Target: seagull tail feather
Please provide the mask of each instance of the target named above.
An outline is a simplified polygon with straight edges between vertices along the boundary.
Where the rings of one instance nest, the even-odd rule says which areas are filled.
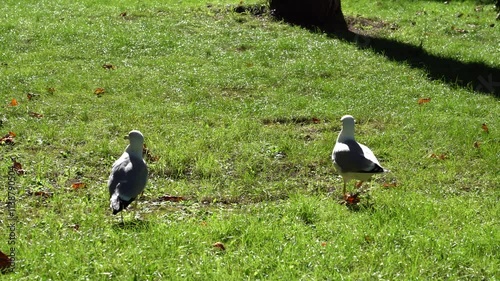
[[[123,210],[123,205],[120,198],[119,197],[118,193],[115,192],[110,199],[110,207],[113,211],[113,215],[117,214],[118,213]]]

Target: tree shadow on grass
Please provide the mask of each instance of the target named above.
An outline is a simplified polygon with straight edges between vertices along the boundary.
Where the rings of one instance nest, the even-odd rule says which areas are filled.
[[[406,63],[411,67],[425,70],[428,74],[428,79],[442,81],[452,86],[456,86],[468,89],[474,92],[491,95],[500,98],[500,68],[490,66],[480,62],[463,62],[452,58],[440,56],[428,53],[421,46],[417,46],[389,39],[366,34],[356,30],[354,26],[358,23],[366,24],[378,28],[384,27],[386,23],[382,21],[381,22],[357,16],[359,17],[345,17],[348,26],[348,30],[332,31],[331,30],[339,29],[334,26],[318,27],[285,20],[288,24],[301,26],[313,32],[318,32],[318,30],[327,34],[331,38],[338,39],[353,43],[361,49],[371,49],[376,53],[384,56],[390,60],[402,63]],[[265,6],[261,5],[254,7],[254,5],[246,6],[240,5],[234,10],[239,13],[247,12],[255,16],[259,16],[268,12],[273,16],[273,13],[267,10]],[[284,20],[277,17],[278,20]]]
[[[478,93],[487,94],[500,98],[500,68],[492,67],[480,62],[464,62],[451,58],[434,55],[427,52],[421,47],[389,39],[363,34],[351,30],[327,34],[331,37],[353,43],[361,49],[371,49],[376,53],[384,56],[390,60],[403,63],[407,63],[410,67],[422,69],[427,71],[429,79],[442,81],[450,85],[466,88]]]

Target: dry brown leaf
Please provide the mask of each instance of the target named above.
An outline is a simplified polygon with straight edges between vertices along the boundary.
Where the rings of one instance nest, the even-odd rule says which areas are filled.
[[[489,133],[489,129],[487,125],[485,124],[487,123],[483,123],[482,126],[481,125],[483,131],[487,133]]]
[[[40,96],[39,94],[35,94],[31,92],[30,92],[26,94],[28,100],[30,101],[35,99],[39,97]]]
[[[479,141],[475,141],[473,145],[474,145],[475,148],[480,148],[481,143]]]
[[[10,266],[11,268],[12,263],[11,259],[7,255],[0,251],[0,272],[5,272]]]
[[[346,194],[344,199],[346,204],[349,205],[355,205],[359,203],[360,202],[359,193],[354,193],[356,194]]]
[[[419,98],[418,100],[418,104],[422,104],[429,103],[431,100],[430,96],[429,98]]]
[[[0,138],[0,144],[14,144],[14,137],[17,135],[13,132],[9,132],[8,134],[3,137]]]
[[[112,70],[116,69],[116,66],[115,66],[111,64],[103,64],[103,65],[102,67],[107,70]]]
[[[101,95],[105,93],[105,89],[103,88],[97,88],[94,90],[94,94],[100,97]]]
[[[47,198],[52,197],[53,193],[44,191],[37,191],[33,193],[33,195],[42,197]]]
[[[365,235],[364,238],[365,242],[369,243],[373,242],[373,238],[371,236],[367,235]]]
[[[391,182],[389,183],[385,183],[384,182],[383,187],[387,188],[396,187],[397,185],[397,183],[395,182]]]
[[[444,159],[449,158],[444,154],[440,154],[438,155],[433,153],[431,154],[427,157],[432,158],[433,158],[441,160],[446,160]]]
[[[85,187],[86,185],[86,184],[81,182],[77,182],[75,183],[74,183],[70,186],[75,190],[80,189]]]
[[[455,26],[452,26],[452,30],[453,30],[458,33],[462,33],[463,34],[468,33],[468,31],[464,29],[453,27]]]
[[[149,162],[155,162],[159,160],[159,156],[154,156],[152,155],[150,150],[147,147],[145,143],[143,145],[143,156],[146,156],[146,160]]]
[[[220,248],[219,249],[224,251],[225,249],[225,247],[223,243],[221,242],[217,242],[212,245],[212,246],[216,248]]]
[[[31,112],[31,111],[27,114],[29,114],[29,116],[37,118],[42,118],[43,116],[43,114],[35,113],[37,112]]]
[[[14,98],[13,98],[10,103],[9,105],[12,106],[18,106],[19,105],[16,99]]]
[[[24,175],[26,170],[22,169],[22,167],[21,163],[17,162],[13,157],[12,159],[13,163],[12,167],[15,172],[19,175]]]

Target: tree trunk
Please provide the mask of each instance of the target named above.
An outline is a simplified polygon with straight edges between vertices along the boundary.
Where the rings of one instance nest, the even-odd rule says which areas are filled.
[[[269,0],[271,10],[275,16],[288,22],[308,27],[318,27],[327,31],[339,31],[347,29],[347,25],[341,10],[341,0]]]

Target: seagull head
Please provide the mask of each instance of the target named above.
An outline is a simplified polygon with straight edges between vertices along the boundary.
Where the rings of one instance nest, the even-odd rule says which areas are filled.
[[[133,130],[129,132],[129,134],[124,139],[128,139],[130,143],[128,147],[127,148],[128,153],[132,152],[142,156],[142,152],[144,140],[144,136],[143,135],[140,131],[136,130]]]
[[[349,115],[344,115],[341,119],[342,125],[342,129],[337,140],[341,142],[347,140],[354,140],[354,132],[355,120],[353,116]]]

